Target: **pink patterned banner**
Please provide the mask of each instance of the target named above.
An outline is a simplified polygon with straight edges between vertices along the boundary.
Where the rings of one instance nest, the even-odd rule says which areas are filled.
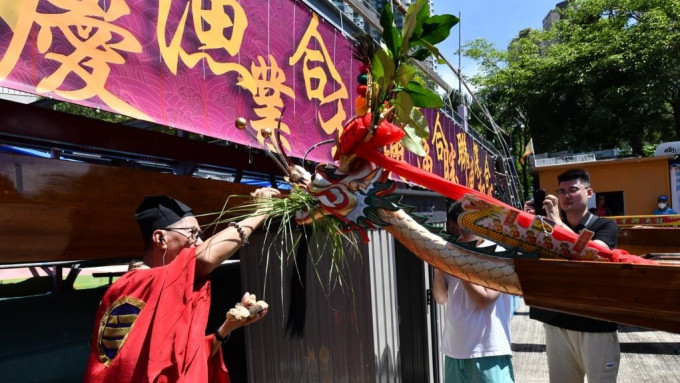
[[[300,2],[289,0],[155,0],[15,0],[0,3],[0,86],[71,102],[250,146],[259,146],[252,137],[234,127],[235,118],[244,117],[255,131],[274,126],[285,107],[281,123],[283,147],[293,156],[302,157],[314,144],[334,137],[352,115],[359,64],[352,56],[350,40],[344,34]],[[485,193],[491,193],[493,185],[493,160],[447,116],[436,110],[426,110],[432,134],[425,159],[413,156],[397,144],[387,150],[389,155]],[[326,146],[309,153],[308,159],[327,162],[331,160],[330,148]]]

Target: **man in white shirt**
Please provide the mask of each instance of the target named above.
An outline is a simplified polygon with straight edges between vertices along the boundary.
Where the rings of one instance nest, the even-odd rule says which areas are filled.
[[[513,296],[464,281],[436,269],[434,271],[433,294],[438,304],[446,304],[445,327],[441,342],[441,350],[445,355],[445,383],[471,382],[478,383],[514,382],[514,373],[511,361],[510,321],[513,307]],[[494,245],[492,242],[483,240],[470,233],[464,231],[459,227],[457,219],[464,210],[458,202],[451,207],[447,216],[447,232],[454,235],[460,235],[458,241],[469,242],[477,241],[476,247],[486,247]]]

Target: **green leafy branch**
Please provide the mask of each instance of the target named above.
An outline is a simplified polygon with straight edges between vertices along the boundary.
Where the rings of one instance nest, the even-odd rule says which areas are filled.
[[[394,24],[394,16],[389,5],[385,6],[380,17],[380,23],[383,29],[383,42],[374,55],[371,67],[371,73],[373,80],[373,88],[370,92],[374,126],[378,123],[386,100],[394,109],[395,116],[393,123],[402,127],[406,133],[401,144],[408,150],[420,156],[424,156],[423,141],[429,137],[429,129],[427,121],[418,108],[440,108],[443,104],[441,97],[426,86],[424,79],[419,75],[411,60],[423,61],[432,55],[439,59],[441,55],[435,45],[448,37],[451,29],[460,20],[456,17],[448,14],[430,16],[428,0],[419,0],[409,6],[401,33]]]
[[[279,274],[283,275],[285,267],[291,262],[295,263],[295,253],[302,240],[302,236],[309,236],[305,242],[314,272],[325,294],[329,296],[335,287],[339,287],[345,292],[354,293],[349,272],[349,259],[359,255],[359,246],[356,236],[347,233],[347,224],[330,215],[313,218],[309,224],[311,228],[310,235],[299,229],[295,219],[296,212],[314,212],[318,207],[318,202],[308,192],[294,184],[286,198],[274,198],[255,200],[249,195],[233,195],[228,197],[221,211],[203,216],[217,215],[211,224],[204,227],[205,231],[213,234],[225,224],[264,214],[270,217],[262,224],[265,231],[265,246],[262,253],[266,274],[270,269],[271,255],[277,255],[280,262]],[[329,270],[325,271],[320,267],[328,264]],[[284,290],[280,288],[282,301]],[[239,199],[247,202],[236,203]],[[235,205],[227,209],[227,205]],[[307,272],[300,269],[301,273]]]

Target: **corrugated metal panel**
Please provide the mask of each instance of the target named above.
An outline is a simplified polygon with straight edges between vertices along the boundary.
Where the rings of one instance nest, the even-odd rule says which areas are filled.
[[[433,328],[432,317],[432,305],[436,305],[434,298],[431,293],[432,288],[430,287],[432,286],[429,269],[430,269],[429,265],[423,261],[423,272],[425,276],[425,284],[430,292],[429,297],[427,313],[427,330],[428,338],[427,340],[430,351],[435,347],[433,343],[433,333],[437,327]],[[434,370],[433,372],[434,363],[433,359],[435,354],[431,351],[428,355],[428,365],[430,366],[429,377],[429,382],[434,382]]]
[[[284,335],[290,298],[289,285],[294,267],[293,259],[284,261],[285,269],[281,270],[281,262],[274,256],[267,261],[262,255],[264,251],[263,235],[254,235],[250,244],[240,251],[243,289],[263,297],[270,304],[269,315],[260,322],[246,328],[246,347],[248,366],[248,382],[375,382],[375,374],[371,298],[368,250],[364,244],[360,244],[361,255],[350,256],[347,260],[351,282],[344,282],[345,291],[338,285],[328,287],[329,254],[325,251],[320,261],[317,254],[313,254],[318,261],[317,268],[321,273],[316,273],[311,260],[307,265],[306,299],[307,303],[305,332],[303,337],[293,339]]]
[[[436,336],[438,340],[442,339],[445,323],[446,305],[438,305],[435,301],[433,304],[437,305],[436,316],[436,328],[431,333]],[[437,349],[438,363],[439,381],[438,379],[437,383],[444,383],[444,369],[445,355]],[[440,340],[437,344],[441,344]]]
[[[374,330],[373,335],[374,350],[375,354],[376,374],[375,381],[380,383],[389,382],[400,382],[399,325],[396,304],[396,278],[394,259],[394,240],[390,234],[382,230],[369,232],[369,251],[371,286],[371,304]]]
[[[435,328],[430,328],[431,337],[436,337],[437,341],[436,343],[437,347],[436,352],[438,363],[437,362],[438,372],[438,380],[434,380],[434,370],[430,382],[440,383],[444,383],[444,369],[445,355],[439,351],[439,347],[443,334],[445,322],[446,305],[441,305],[437,304],[433,296],[432,300],[432,304],[436,306],[435,315]],[[429,270],[425,273],[428,277],[428,285],[431,290],[432,288],[432,282],[429,277],[430,277],[429,269],[433,267],[426,264],[425,267]],[[445,227],[445,222],[438,222],[436,223],[431,223],[433,226],[440,227],[443,231]],[[432,346],[434,342],[430,338],[430,343]],[[433,370],[436,364],[431,363]]]

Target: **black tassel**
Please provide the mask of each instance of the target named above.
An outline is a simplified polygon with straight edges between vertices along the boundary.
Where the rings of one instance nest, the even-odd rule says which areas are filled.
[[[295,261],[296,267],[293,268],[293,272],[290,283],[290,299],[288,311],[288,317],[285,330],[286,336],[302,338],[304,335],[306,316],[306,273],[308,253],[308,238],[311,234],[311,227],[302,224],[301,229],[301,237],[296,250]]]

